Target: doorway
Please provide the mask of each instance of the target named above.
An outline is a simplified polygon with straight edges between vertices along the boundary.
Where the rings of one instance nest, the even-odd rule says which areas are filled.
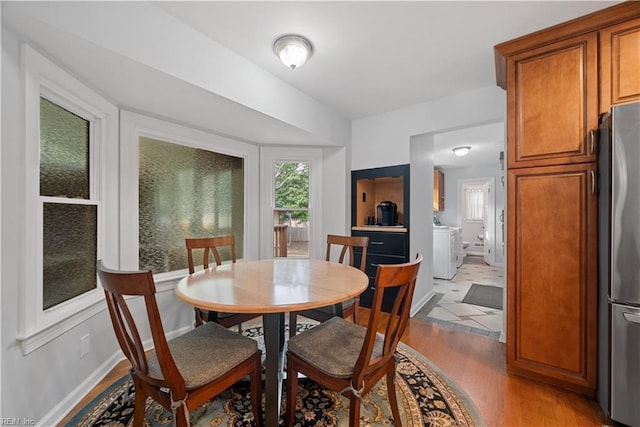
[[[458,195],[459,199],[457,215],[458,223],[461,228],[461,236],[466,255],[481,256],[488,265],[496,265],[495,255],[496,251],[495,245],[498,240],[495,223],[495,177],[486,178],[458,179]]]
[[[419,176],[431,184],[437,181],[430,177],[436,167],[444,174],[444,205],[441,210],[432,212],[433,194],[421,203],[412,196],[412,214],[415,209],[426,216],[433,217],[433,225],[422,231],[430,234],[423,245],[425,251],[433,252],[434,236],[438,228],[445,226],[453,228],[465,228],[459,217],[460,197],[460,182],[488,181],[482,190],[483,198],[492,200],[493,206],[484,203],[485,214],[478,234],[482,238],[464,239],[467,243],[482,242],[481,250],[475,253],[481,256],[464,256],[469,247],[464,248],[460,264],[452,277],[442,278],[430,278],[424,289],[416,290],[417,295],[423,299],[423,305],[416,315],[437,323],[441,322],[457,328],[464,328],[487,335],[491,334],[504,341],[504,311],[461,302],[474,284],[493,286],[501,289],[503,306],[505,281],[504,264],[506,248],[501,220],[504,216],[506,193],[503,164],[505,135],[504,122],[496,121],[463,128],[452,129],[412,137],[411,158],[412,171],[424,168],[425,172]],[[458,146],[472,147],[464,157],[454,156],[453,149]],[[413,242],[421,237],[415,235],[416,224],[412,221],[412,248],[419,246]],[[477,320],[487,321],[490,317],[491,325],[481,325]],[[485,263],[485,246],[492,249],[487,251],[487,259],[492,265]],[[481,261],[476,264],[464,261]],[[433,272],[436,259],[431,266]],[[447,309],[447,314],[440,309]]]

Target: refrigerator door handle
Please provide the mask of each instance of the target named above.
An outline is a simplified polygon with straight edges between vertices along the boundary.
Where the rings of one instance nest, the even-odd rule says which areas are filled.
[[[623,315],[624,317],[627,321],[635,323],[640,324],[640,315],[632,313],[624,312]]]

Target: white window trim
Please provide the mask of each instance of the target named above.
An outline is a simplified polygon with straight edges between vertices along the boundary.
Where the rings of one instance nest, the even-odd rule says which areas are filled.
[[[146,137],[176,144],[243,158],[244,162],[244,259],[257,259],[258,253],[256,242],[258,238],[258,208],[259,204],[258,181],[259,150],[257,146],[225,137],[197,130],[154,118],[123,110],[121,114],[120,153],[121,178],[120,193],[121,200],[120,220],[121,226],[120,237],[121,245],[120,268],[127,270],[137,270],[139,266],[139,239],[138,207],[139,148],[139,137]],[[186,275],[187,269],[158,274],[154,276],[159,291],[175,286],[176,280]]]
[[[98,281],[97,288],[43,311],[42,292],[42,249],[43,245],[42,224],[42,199],[39,194],[40,96],[45,97],[68,110],[90,121],[92,141],[92,165],[97,165],[99,177],[93,175],[92,199],[98,200],[98,257],[110,263],[117,263],[118,241],[110,241],[105,237],[115,235],[118,229],[117,200],[117,162],[118,112],[115,106],[29,46],[24,43],[21,47],[21,54],[25,88],[25,209],[26,215],[24,228],[25,242],[21,268],[24,273],[19,298],[20,314],[17,339],[20,343],[23,353],[27,354],[50,341],[104,309],[104,294]]]
[[[261,225],[260,254],[261,259],[268,259],[273,258],[273,247],[274,243],[273,220],[272,213],[275,208],[275,184],[273,174],[273,168],[276,162],[310,162],[309,187],[309,210],[311,218],[310,225],[309,259],[323,259],[322,216],[323,150],[318,148],[262,147],[260,151],[260,163],[261,175],[260,180],[261,206],[260,227]]]

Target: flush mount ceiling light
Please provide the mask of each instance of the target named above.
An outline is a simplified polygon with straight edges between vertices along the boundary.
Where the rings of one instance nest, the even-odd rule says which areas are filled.
[[[472,147],[466,146],[459,146],[461,147],[456,147],[452,149],[452,150],[456,156],[464,156],[468,153],[471,148]]]
[[[273,47],[273,51],[285,65],[293,70],[302,66],[306,62],[313,52],[312,46],[308,40],[301,36],[297,35],[285,35],[275,40]]]

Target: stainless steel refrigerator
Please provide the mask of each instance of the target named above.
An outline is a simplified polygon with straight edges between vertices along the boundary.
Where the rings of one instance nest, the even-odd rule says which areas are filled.
[[[603,119],[599,131],[599,207],[598,211],[599,263],[598,348],[598,382],[597,397],[603,409],[612,420],[631,426],[640,426],[640,102],[613,107]]]

